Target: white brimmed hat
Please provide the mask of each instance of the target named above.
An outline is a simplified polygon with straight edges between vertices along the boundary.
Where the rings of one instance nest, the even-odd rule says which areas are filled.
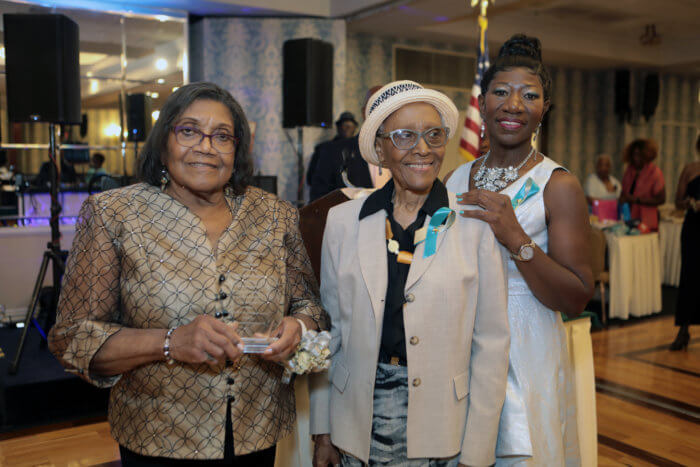
[[[380,162],[375,150],[375,140],[377,132],[382,123],[394,112],[405,105],[417,102],[423,102],[433,105],[440,115],[443,123],[448,128],[448,139],[454,135],[458,124],[458,111],[452,100],[442,93],[431,89],[427,89],[414,81],[405,80],[392,82],[384,86],[372,95],[367,102],[365,114],[365,120],[360,130],[359,137],[359,147],[362,156],[368,163],[379,166]]]

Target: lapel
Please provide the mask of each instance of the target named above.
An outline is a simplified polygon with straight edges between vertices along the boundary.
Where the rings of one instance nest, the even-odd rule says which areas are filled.
[[[416,248],[413,256],[413,260],[411,264],[406,282],[405,290],[408,291],[422,276],[435,258],[439,253],[440,248],[446,235],[446,231],[439,234],[436,243],[436,253],[425,259],[424,256],[425,242],[420,243]],[[424,226],[428,226],[431,217],[427,216],[424,225]]]
[[[358,249],[357,248],[361,272],[370,296],[371,304],[373,309],[378,337],[383,319],[384,301],[386,295],[388,280],[388,271],[386,247],[385,228],[386,211],[383,209],[359,221]]]

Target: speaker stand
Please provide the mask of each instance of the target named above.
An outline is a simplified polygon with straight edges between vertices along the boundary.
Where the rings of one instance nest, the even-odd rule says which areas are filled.
[[[64,270],[64,264],[60,254],[60,241],[59,216],[62,208],[58,200],[58,185],[60,180],[59,163],[55,134],[55,123],[49,123],[49,157],[51,162],[50,171],[51,186],[50,187],[51,209],[50,225],[51,229],[51,240],[47,245],[47,249],[44,253],[42,263],[35,284],[30,303],[25,316],[23,329],[14,359],[8,370],[10,374],[16,374],[18,370],[27,335],[32,324],[42,285],[50,262],[52,263],[53,281],[53,298],[52,309],[54,309],[60,293],[60,280]],[[35,320],[35,325],[44,338],[46,336]]]

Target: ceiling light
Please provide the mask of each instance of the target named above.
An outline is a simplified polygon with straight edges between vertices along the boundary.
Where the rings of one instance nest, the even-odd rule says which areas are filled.
[[[164,58],[158,58],[155,63],[155,67],[159,70],[162,71],[168,68],[168,61]]]
[[[159,97],[159,93],[157,92],[151,92],[150,95],[153,99],[157,99]]]
[[[153,111],[151,115],[154,122],[159,118],[160,111],[156,110],[157,111]]]
[[[159,84],[163,84],[165,83],[165,79],[161,78],[159,78],[158,80],[157,78],[157,83]]]
[[[99,88],[99,84],[97,80],[91,80],[90,83],[90,92],[94,94],[98,92]]]
[[[6,58],[5,51],[5,47],[3,46],[1,47],[0,48],[0,59],[4,60]]]
[[[180,87],[176,86],[172,88],[172,92],[174,92],[178,90],[179,88]]]
[[[86,74],[87,77],[91,77],[93,76],[93,72],[89,71]]]

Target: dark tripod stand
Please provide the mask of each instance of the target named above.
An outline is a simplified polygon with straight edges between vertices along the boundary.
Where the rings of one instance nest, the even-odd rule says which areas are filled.
[[[61,256],[60,245],[59,216],[62,209],[58,201],[58,186],[60,178],[55,135],[55,123],[49,123],[49,155],[51,162],[50,179],[51,215],[50,219],[51,235],[51,240],[47,245],[47,249],[44,253],[42,262],[33,291],[30,303],[25,316],[23,330],[14,359],[9,368],[9,374],[17,373],[27,335],[30,330],[43,283],[50,263],[52,263],[53,281],[53,305],[57,302],[60,291],[60,282],[65,266]],[[36,321],[35,324],[44,338],[46,337]]]

